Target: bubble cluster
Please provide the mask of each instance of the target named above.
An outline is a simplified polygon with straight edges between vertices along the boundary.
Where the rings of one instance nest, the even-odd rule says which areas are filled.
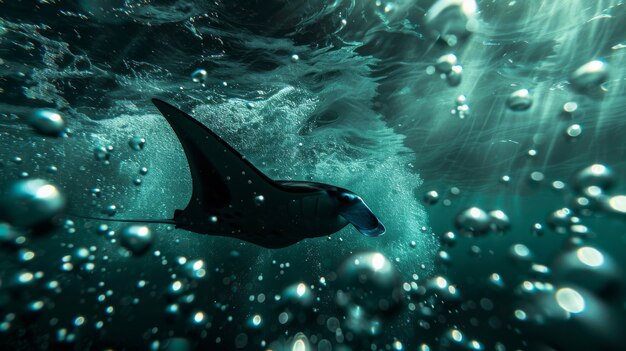
[[[506,213],[501,210],[494,210],[487,212],[478,207],[470,207],[458,212],[454,220],[455,227],[463,234],[472,237],[479,237],[491,232],[502,234],[508,231],[511,227],[510,219]],[[453,238],[455,236],[450,232],[449,236]]]
[[[453,87],[458,86],[461,82],[462,78],[463,68],[458,61],[457,56],[453,54],[446,54],[437,59],[434,68],[439,72],[442,79],[445,79],[449,86]]]
[[[455,109],[451,110],[451,114],[453,115],[457,115],[460,119],[464,119],[469,116],[470,109],[468,104],[467,103],[467,99],[465,95],[459,95],[456,100],[456,105]]]
[[[189,278],[194,279],[204,279],[207,275],[207,268],[205,262],[199,259],[195,260],[187,261],[184,265],[184,269],[185,273]]]

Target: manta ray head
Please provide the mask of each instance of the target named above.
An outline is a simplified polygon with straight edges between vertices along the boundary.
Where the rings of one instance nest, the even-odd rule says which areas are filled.
[[[359,232],[366,236],[374,237],[379,236],[385,233],[385,228],[381,221],[376,216],[365,203],[361,197],[346,189],[339,188],[327,189],[328,196],[333,199],[341,216],[351,223]]]

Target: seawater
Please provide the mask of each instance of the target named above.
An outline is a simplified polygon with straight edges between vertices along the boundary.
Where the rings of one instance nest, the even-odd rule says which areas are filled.
[[[626,344],[622,331],[625,315],[623,248],[626,243],[625,121],[626,5],[621,0],[515,1],[433,0],[361,1],[157,1],[87,0],[83,1],[16,1],[0,3],[0,182],[2,206],[0,272],[0,343],[3,349],[106,350],[622,350]],[[82,219],[72,214],[118,219],[167,218],[189,201],[191,181],[185,157],[176,136],[149,100],[155,96],[184,109],[223,138],[272,179],[321,181],[357,192],[388,227],[385,236],[367,239],[350,226],[327,238],[308,239],[285,249],[269,250],[232,238],[193,234],[166,224],[139,225]]]

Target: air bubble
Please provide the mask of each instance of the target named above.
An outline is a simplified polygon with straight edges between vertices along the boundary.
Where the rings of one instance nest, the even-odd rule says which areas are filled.
[[[153,243],[153,235],[149,227],[140,225],[132,225],[123,229],[120,236],[120,241],[122,245],[129,250],[134,254],[139,255],[144,254]]]
[[[2,209],[2,216],[10,223],[17,226],[32,227],[49,221],[57,215],[61,214],[65,208],[66,200],[64,196],[57,187],[42,179],[29,179],[15,182],[8,187],[0,200],[0,206]]]
[[[100,161],[109,161],[111,154],[109,153],[113,150],[112,146],[107,147],[103,146],[98,146],[93,150],[95,160]]]
[[[532,97],[528,89],[521,89],[511,93],[506,102],[508,108],[513,111],[524,111],[529,109],[532,105]]]
[[[256,206],[260,206],[264,204],[265,203],[265,199],[263,195],[259,195],[254,198],[254,202]]]
[[[573,124],[568,127],[567,128],[565,132],[566,136],[571,139],[578,137],[582,134],[582,127],[578,124]]]
[[[607,81],[609,72],[609,66],[604,60],[593,60],[581,66],[573,72],[570,77],[570,81],[575,90],[584,93],[599,89],[600,85],[606,81]]]
[[[146,141],[146,139],[141,137],[134,137],[129,140],[129,146],[132,150],[137,151],[139,151],[143,149],[145,145]]]
[[[446,54],[437,59],[436,66],[435,66],[437,70],[443,73],[447,74],[451,71],[453,66],[457,65],[458,61],[457,56],[453,54]]]
[[[197,69],[191,73],[191,78],[194,83],[205,83],[207,80],[208,76],[208,72],[204,69]]]
[[[479,236],[488,232],[490,228],[491,218],[485,211],[477,207],[472,207],[459,212],[455,218],[455,226],[463,233],[470,236]]]
[[[28,123],[41,134],[56,137],[61,135],[65,129],[65,122],[63,118],[59,112],[55,110],[49,109],[38,109],[33,112],[28,118]]]
[[[431,190],[433,191],[429,191],[424,195],[423,200],[423,202],[427,204],[432,205],[437,203],[439,199],[439,195],[437,191]]]

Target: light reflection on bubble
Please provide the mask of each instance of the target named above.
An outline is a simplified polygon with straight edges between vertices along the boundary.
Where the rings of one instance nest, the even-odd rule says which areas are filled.
[[[299,283],[296,290],[297,295],[301,297],[302,296],[305,294],[306,290],[306,285],[302,283]]]
[[[516,258],[525,259],[529,257],[531,253],[528,247],[522,244],[514,244],[511,249],[512,253]]]
[[[305,342],[302,340],[296,340],[292,348],[292,351],[306,351],[307,349]]]
[[[18,275],[18,281],[21,283],[29,283],[34,279],[34,275],[32,273],[28,272],[24,272],[24,273]]]
[[[259,326],[261,323],[262,319],[260,315],[255,315],[252,320],[253,325],[255,326]]]
[[[289,318],[289,317],[288,313],[284,312],[283,312],[279,314],[278,319],[280,324],[284,324],[288,322]]]
[[[58,196],[58,190],[52,185],[48,184],[48,185],[41,186],[36,192],[36,197],[42,199]]]
[[[403,350],[403,346],[401,342],[398,340],[396,340],[393,344],[393,348],[398,351]]]
[[[591,247],[583,247],[578,249],[576,253],[577,256],[580,261],[590,266],[595,267],[601,266],[604,262],[604,257],[602,253],[596,249]]]
[[[576,290],[569,288],[561,288],[556,291],[555,295],[558,305],[566,311],[572,313],[581,313],[585,308],[585,302],[583,298]]]
[[[514,314],[517,319],[522,321],[526,320],[527,316],[525,312],[522,310],[518,309],[514,311]]]
[[[463,335],[459,330],[455,329],[453,329],[450,334],[452,338],[454,341],[459,342],[463,340]]]
[[[616,195],[618,196],[614,196],[609,199],[608,203],[611,209],[617,212],[624,214],[626,214],[626,196],[624,195]]]
[[[36,109],[27,119],[31,126],[36,129],[40,133],[49,136],[60,136],[65,128],[65,122],[59,112],[55,110],[49,109]]]
[[[202,322],[205,318],[205,316],[203,312],[199,311],[200,312],[196,312],[193,317],[194,322],[198,323]]]
[[[532,105],[532,96],[528,89],[521,89],[511,93],[506,102],[507,103],[507,107],[513,111],[521,111],[528,110]]]
[[[580,136],[582,133],[582,127],[578,124],[573,124],[567,128],[566,131],[566,135],[569,137],[574,138]]]
[[[471,340],[469,343],[469,348],[472,350],[484,350],[484,346],[479,341],[475,340]]]
[[[581,66],[572,73],[570,80],[574,88],[582,92],[586,92],[598,86],[602,83],[607,80],[609,68],[607,63],[602,60],[595,60],[588,62]]]
[[[375,253],[371,258],[372,266],[374,269],[374,271],[379,271],[384,267],[386,263],[386,259],[383,255],[379,253]]]

